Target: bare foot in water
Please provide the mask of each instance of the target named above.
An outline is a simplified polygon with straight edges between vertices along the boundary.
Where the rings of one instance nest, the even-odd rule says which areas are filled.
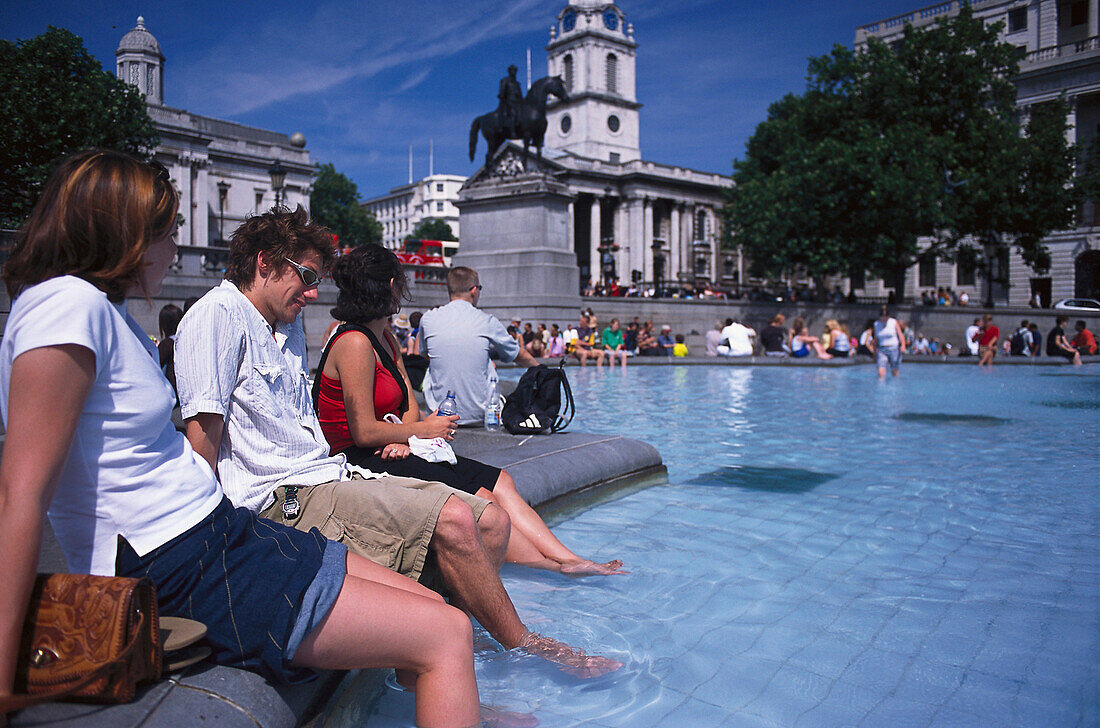
[[[539,724],[538,719],[533,715],[509,711],[493,706],[482,704],[481,709],[482,726],[486,728],[533,728]]]
[[[586,559],[561,565],[560,573],[577,577],[593,575],[607,575],[626,574],[630,572],[622,570],[623,562],[617,559],[604,563],[599,563]]]
[[[584,650],[574,648],[560,641],[531,632],[520,646],[526,652],[559,665],[564,672],[582,678],[594,678],[621,668],[623,663],[605,657],[586,654]]]

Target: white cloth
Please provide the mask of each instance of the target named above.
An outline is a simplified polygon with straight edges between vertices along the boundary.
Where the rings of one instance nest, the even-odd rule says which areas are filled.
[[[728,341],[728,353],[723,354],[727,356],[750,356],[753,352],[753,347],[750,339],[755,335],[755,331],[737,322],[735,322],[722,329],[721,336],[722,339]]]
[[[274,333],[252,303],[228,280],[196,302],[181,321],[175,359],[177,386],[184,420],[204,412],[224,416],[225,424],[218,455],[218,475],[227,496],[235,506],[258,512],[272,505],[274,488],[287,485],[312,485],[348,478],[344,455],[329,456],[329,447],[315,414],[306,371],[306,344],[300,318],[290,325],[279,324]]]
[[[7,426],[11,368],[16,358],[27,351],[43,347],[73,344],[89,349],[95,356],[95,379],[79,418],[71,447],[58,478],[58,487],[49,509],[49,517],[71,572],[114,575],[118,535],[122,535],[141,557],[205,519],[223,497],[213,473],[170,422],[175,395],[160,370],[156,347],[125,310],[124,304],[113,305],[101,291],[82,279],[64,275],[24,289],[13,304],[0,349],[0,411]]]
[[[964,335],[966,345],[970,354],[976,357],[979,353],[979,341],[975,338],[980,330],[978,325],[973,324],[966,328]]]
[[[468,301],[456,299],[443,306],[427,311],[421,319],[421,353],[429,358],[430,380],[426,380],[424,391],[427,404],[434,411],[444,399],[449,389],[455,392],[460,424],[482,423],[488,395],[488,371],[490,358],[506,362],[514,361],[519,352],[519,344],[510,336],[502,323],[493,316],[476,308]]]
[[[884,322],[880,319],[875,320],[873,327],[877,348],[900,348],[900,341],[897,332],[897,323],[895,319],[891,317]]]

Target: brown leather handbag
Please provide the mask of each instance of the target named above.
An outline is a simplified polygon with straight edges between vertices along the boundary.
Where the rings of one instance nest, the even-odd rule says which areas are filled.
[[[163,657],[155,592],[152,583],[147,579],[69,574],[40,574],[36,579],[23,630],[16,668],[15,696],[0,699],[0,711],[7,712],[43,702],[64,699],[86,702],[119,703],[133,701],[136,684],[160,678]]]

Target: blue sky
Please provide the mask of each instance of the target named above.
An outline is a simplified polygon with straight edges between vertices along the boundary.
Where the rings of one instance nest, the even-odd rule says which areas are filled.
[[[164,2],[42,0],[28,3],[8,3],[0,16],[0,37],[11,40],[29,38],[54,25],[76,32],[106,68],[113,70],[117,42],[141,14],[166,56],[165,101],[169,106],[288,133],[303,132],[314,161],[332,163],[356,182],[364,197],[379,194],[407,180],[409,145],[413,146],[413,174],[418,178],[428,174],[428,142],[434,139],[435,173],[471,174],[478,167],[466,157],[470,120],[496,106],[496,85],[512,62],[524,77],[526,50],[531,49],[533,78],[545,75],[548,30],[565,0],[412,0],[404,2],[299,1],[271,0]],[[806,57],[827,53],[834,44],[851,45],[856,27],[922,7],[928,2],[908,0],[623,0],[618,4],[635,28],[643,158],[657,162],[727,174],[771,102],[804,88]]]

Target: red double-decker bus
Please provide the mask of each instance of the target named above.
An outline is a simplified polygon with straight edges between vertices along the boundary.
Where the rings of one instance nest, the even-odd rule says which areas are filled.
[[[411,265],[435,267],[445,267],[443,241],[409,239],[404,242],[403,249],[395,254],[404,265]]]

